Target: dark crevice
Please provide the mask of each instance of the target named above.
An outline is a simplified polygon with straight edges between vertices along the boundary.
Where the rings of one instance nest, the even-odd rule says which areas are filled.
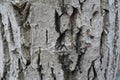
[[[6,40],[6,38],[3,42],[4,57],[5,59],[6,60],[4,64],[5,64],[4,67],[3,79],[4,78],[3,80],[5,79],[5,80],[9,79],[9,75],[10,67],[10,57],[9,53],[8,42]]]
[[[109,9],[108,11],[107,7],[104,6],[105,4],[108,5],[108,1],[107,0],[104,4],[102,0],[101,0],[101,13],[103,17],[103,25],[102,29],[103,29],[101,34],[100,43],[100,68],[102,72],[103,70],[104,69],[105,73],[104,71],[104,76],[105,80],[107,80],[107,76],[106,78],[107,74],[107,70],[109,57],[109,48],[106,46],[108,34],[110,32],[108,31],[109,25]],[[105,69],[103,67],[103,65],[102,67],[104,60],[103,62],[104,58],[103,60],[104,56],[105,55],[107,55],[103,53],[105,53],[104,48],[107,48],[108,49],[108,53],[107,62],[106,61],[107,66],[105,66]]]
[[[81,55],[78,55],[77,63],[75,69],[75,70],[79,70],[80,74],[82,73],[80,66],[80,62],[82,57]]]
[[[94,73],[93,78],[92,80],[96,80],[97,78],[97,73],[95,69],[95,61],[99,58],[96,58],[96,59],[92,61],[90,67],[89,66],[87,77],[88,75],[88,80],[90,80],[90,73],[93,69],[93,75]]]
[[[37,69],[39,73],[40,79],[41,80],[43,80],[43,76],[42,69],[43,69],[42,65],[39,65],[39,67]]]
[[[59,55],[58,57],[59,61],[62,65],[62,68],[64,72],[64,79],[66,80],[70,80],[70,76],[72,75],[69,75],[73,72],[69,69],[70,65],[71,63],[72,65],[72,61],[69,59],[69,55],[66,55],[62,54],[64,55]]]
[[[40,57],[41,51],[41,47],[39,47],[38,56],[37,64],[39,65],[40,63]]]
[[[99,13],[100,12],[96,11],[92,14],[92,18],[90,20],[90,24],[92,27],[92,23],[95,18]]]
[[[4,69],[3,76],[1,80],[8,80],[9,78],[10,65],[11,64],[6,64],[5,62]]]
[[[95,69],[95,65],[93,63],[93,70],[94,76],[92,80],[96,80],[97,78],[97,73]]]
[[[56,10],[55,11],[55,27],[56,33],[57,31],[60,35],[61,34],[60,27],[60,17]]]
[[[83,10],[83,6],[86,1],[87,0],[83,0],[81,3],[81,0],[77,0],[79,1],[80,9],[82,12]]]
[[[105,80],[107,80],[107,69],[105,68],[104,76]]]
[[[7,63],[5,63],[4,68],[3,76],[1,80],[8,80],[9,78],[10,65],[10,61]]]
[[[19,53],[17,49],[17,48],[16,48],[11,51],[13,54],[14,55],[20,54]]]
[[[64,80],[72,80],[70,79],[71,75],[70,76],[71,72],[72,71],[64,71]]]
[[[23,23],[26,21],[27,21],[30,11],[30,6],[32,5],[28,2],[27,2],[24,9],[23,9],[22,13]]]
[[[61,4],[62,3],[61,8],[63,15],[66,11],[65,10],[65,4],[64,0],[62,0]]]
[[[13,5],[15,15],[18,25],[21,26],[23,25],[22,16],[21,10],[15,5]]]
[[[100,62],[102,65],[102,59],[104,55],[103,56],[103,51],[102,46],[103,48],[103,43],[104,35],[105,35],[104,31],[102,31],[100,41]]]
[[[24,75],[22,66],[21,61],[22,60],[18,59],[18,66],[19,68],[18,79],[23,80],[24,80]]]
[[[89,80],[90,80],[90,77],[89,76],[92,69],[92,63],[90,67],[88,70],[88,75],[87,73],[88,79]]]
[[[77,8],[73,6],[72,5],[73,11],[73,12],[71,16],[70,17],[69,26],[70,24],[70,28],[71,38],[72,44],[75,48],[76,46],[76,44],[72,41],[76,41],[75,40],[73,36],[77,35],[73,33],[77,33],[73,30],[77,27],[76,23],[77,15],[79,15],[79,12]]]
[[[92,9],[93,11],[96,4],[93,4]]]
[[[24,57],[26,60],[26,64],[24,65],[29,66],[31,62],[30,57],[30,47],[23,44],[22,47]]]
[[[38,68],[37,69],[39,73],[40,79],[41,80],[43,80],[43,75],[42,70],[43,68],[41,64],[40,66],[40,56],[41,52],[41,48],[40,46],[38,51],[37,55],[38,53],[38,58],[37,62]]]
[[[48,44],[48,30],[46,28],[46,44]]]
[[[56,80],[56,76],[54,72],[54,68],[51,67],[51,75],[53,78],[53,80]]]
[[[98,13],[99,15],[99,12],[97,11],[95,11],[92,16],[93,16],[93,18],[97,16]]]
[[[59,55],[59,58],[58,56],[59,61],[62,65],[63,72],[64,71],[69,71],[69,65],[71,64],[71,60],[68,59],[69,55],[66,55],[62,54],[64,55]]]
[[[105,68],[104,76],[105,80],[107,80],[108,69],[109,65],[110,56],[110,52],[108,52],[107,62],[107,66]],[[109,48],[108,51],[110,51]]]
[[[12,27],[10,19],[8,17],[8,22],[9,26],[8,26],[10,33],[9,31],[10,35],[10,38],[13,44],[15,41],[14,40],[14,36]]]
[[[69,30],[67,29],[62,33],[61,34],[60,27],[60,17],[57,12],[56,10],[55,12],[55,25],[56,27],[55,28],[58,33],[59,33],[59,37],[58,38],[55,46],[57,50],[61,50],[63,47],[66,48],[65,43],[64,45],[65,35]],[[76,24],[75,20],[77,16],[76,16],[78,12],[77,8],[73,7],[73,12],[71,16],[70,17],[70,21],[69,26],[70,24],[70,30],[72,36],[73,33],[73,28]],[[64,14],[65,14],[65,13],[64,12]]]
[[[104,14],[103,12],[104,16],[103,14],[104,20],[105,20],[109,21],[107,20],[109,15],[109,10],[107,9],[103,9]]]
[[[88,70],[88,75],[87,73],[88,80],[90,80],[89,76],[90,74],[90,72],[92,68],[92,63],[90,67]]]
[[[27,60],[26,66],[29,66],[31,62],[30,60]]]
[[[78,69],[81,75],[82,72],[80,66],[82,65],[80,63],[83,57],[87,50],[87,47],[81,48],[81,47],[83,43],[83,41],[81,40],[83,36],[82,34],[82,30],[83,26],[82,25],[80,29],[79,27],[79,31],[76,35],[76,53],[78,53],[78,58],[76,66],[76,69]]]
[[[101,40],[103,40],[100,42],[103,42],[99,44],[102,44],[100,46],[101,50],[100,48],[101,52],[100,51],[101,59],[100,57],[101,62],[103,62],[102,59],[104,56],[105,51],[101,51],[103,50],[102,47],[105,48],[103,47],[107,47],[108,51],[107,62],[105,63],[107,64],[105,68],[104,76],[105,80],[107,80],[108,69],[107,69],[109,65],[109,62],[110,58],[109,60],[110,56],[110,52],[109,51],[110,51],[108,47],[104,45],[106,44],[106,42],[109,32],[108,30],[109,26],[109,20],[108,22],[109,18],[109,10],[105,9],[103,9],[105,12],[104,16],[102,17],[104,17],[103,22],[104,22],[103,27],[103,32],[101,36]],[[102,64],[101,63],[101,65],[102,65]]]
[[[78,10],[77,8],[73,7],[73,12],[71,16],[70,17],[70,25],[71,29],[70,32],[71,30],[71,34],[72,36],[74,32],[73,31],[75,25],[76,27],[76,23],[75,19],[77,18]]]
[[[81,50],[80,53],[82,54],[78,55],[77,63],[75,69],[78,69],[81,75],[82,72],[80,67],[81,65],[81,61],[83,57],[87,50],[87,48],[85,48],[83,53]]]
[[[22,4],[20,3],[21,4],[12,3],[13,8],[14,8],[16,20],[18,24],[19,27],[20,25],[20,30],[22,34],[20,34],[21,36],[24,40],[22,44],[21,43],[22,47],[22,51],[23,53],[22,52],[23,57],[21,58],[25,58],[26,62],[25,65],[26,67],[30,65],[31,62],[30,58],[30,54],[31,42],[30,35],[31,37],[31,27],[29,22],[27,22],[27,21],[29,14],[30,10],[30,6],[31,4],[27,1],[23,2]],[[16,48],[14,51],[13,49],[13,53],[17,54],[18,53]],[[12,34],[12,32],[9,33]]]
[[[74,31],[73,30],[75,26],[76,28],[76,21],[75,21],[77,17],[78,11],[78,9],[72,6],[73,10],[73,12],[71,16],[70,17],[70,22],[69,20],[70,24],[69,22],[70,29],[66,29],[63,33],[61,33],[60,28],[60,19],[61,15],[60,17],[56,11],[55,14],[55,23],[56,29],[55,27],[56,30],[59,34],[59,36],[56,42],[55,48],[58,50],[60,50],[64,48],[67,50],[65,43],[65,38],[67,33],[70,32],[72,38],[72,35],[74,35]],[[62,55],[58,55],[59,62],[62,64],[62,68],[64,72],[64,79],[67,80],[73,80],[71,79],[72,77],[72,73],[73,75],[75,71],[71,71],[70,69],[70,65],[73,63],[72,60],[69,59],[69,54],[67,54],[65,53],[64,55],[64,51]],[[67,8],[64,7],[64,10],[62,15],[64,14],[68,14],[67,13],[65,9]],[[79,37],[77,36],[76,39],[77,37],[76,41]],[[79,59],[78,61],[80,61]],[[79,41],[78,42],[79,44]]]
[[[83,9],[82,10],[83,5],[84,4],[79,1],[81,0],[78,0],[79,2],[81,12]]]
[[[24,9],[20,10],[22,9],[20,8],[16,5],[12,4],[13,8],[18,11],[19,14],[22,15],[21,11]]]
[[[29,22],[26,22],[23,26],[22,28],[24,29],[24,32],[30,31],[31,27],[31,26]]]
[[[115,27],[114,34],[115,32],[114,36],[114,40],[113,38],[114,42],[112,43],[114,43],[113,54],[114,52],[113,58],[114,56],[113,64],[114,62],[113,66],[114,72],[116,72],[116,75],[113,74],[114,79],[116,77],[118,77],[119,73],[118,75],[119,71],[115,71],[116,70],[115,67],[119,66],[115,64],[119,63],[118,62],[118,58],[119,58],[117,50],[118,48],[116,47],[118,47],[119,33],[119,18],[118,11],[116,11],[115,20]],[[119,1],[115,0],[115,5],[117,10],[118,8],[118,3],[117,2]]]
[[[21,28],[21,33],[24,33],[20,35],[22,36],[20,37],[23,37],[24,41],[22,44],[22,49],[24,57],[26,60],[26,66],[29,66],[31,62],[30,57],[30,53],[31,45],[31,41],[30,36],[31,38],[31,26],[29,22],[27,22],[23,25],[25,26]]]
[[[92,17],[90,20],[90,24],[92,27]]]
[[[67,14],[67,5],[68,5],[70,4],[66,4],[64,1],[65,0],[60,0],[63,2],[59,2],[61,3],[61,7],[60,5],[62,11],[62,15],[61,13],[60,18],[63,14]],[[73,7],[73,6],[72,5],[72,7]]]
[[[31,32],[31,27],[29,22],[27,22],[27,21],[29,14],[30,10],[30,6],[31,4],[27,1],[23,3],[20,5],[21,4],[16,5],[18,4],[12,4],[13,7],[15,12],[15,16],[18,24],[21,28],[21,30],[20,30],[22,34],[21,35],[21,36],[24,40],[22,44],[21,43],[22,47],[23,55],[22,53],[23,57],[21,58],[25,58],[26,62],[25,65],[26,67],[30,65],[31,63],[30,51],[31,47],[31,38],[30,40]],[[16,53],[16,51],[13,51],[13,53]],[[11,32],[10,32],[11,34],[13,33]]]
[[[66,49],[65,43],[64,45],[65,35],[67,31],[68,33],[68,30],[65,30],[58,38],[56,42],[55,48],[58,50],[61,50],[64,46]]]
[[[104,47],[106,42],[105,43],[107,36],[108,31],[109,33],[108,29],[109,23],[108,19],[109,17],[109,10],[103,9],[104,13],[103,18],[104,16],[103,21],[103,28],[102,26],[103,30],[101,34],[100,43],[100,54],[101,56],[100,61],[102,65],[102,59],[104,56],[104,52],[102,48]]]
[[[22,46],[22,48],[24,57],[26,60],[26,64],[24,65],[29,66],[31,62],[30,57],[30,47],[25,45],[24,43]]]
[[[78,9],[72,6],[73,8],[73,12],[71,16],[69,17],[74,20],[75,20],[76,16],[77,18],[76,14],[78,13]]]
[[[76,53],[80,54],[81,52],[80,53],[80,48],[82,44],[81,38],[82,36],[82,28],[79,28],[79,31],[76,35]]]
[[[16,14],[15,14],[17,18],[17,21],[20,26],[24,26],[23,25],[27,19],[29,15],[30,9],[31,4],[27,1],[25,2],[21,5],[13,4],[12,5]]]
[[[94,39],[94,36],[90,35],[88,36],[92,39]]]
[[[4,33],[5,29],[4,31],[4,26],[2,22],[2,15],[0,13],[0,30],[1,36],[0,34],[2,41],[3,45],[1,46],[3,46],[4,60],[5,60],[4,65],[4,69],[3,72],[4,70],[3,75],[1,79],[2,80],[8,80],[9,78],[10,64],[10,59],[9,50],[8,43],[6,39],[5,32]]]
[[[27,3],[27,1],[22,4],[21,5],[15,4],[12,3],[12,5],[15,9],[19,11],[20,15],[21,13],[25,7]]]

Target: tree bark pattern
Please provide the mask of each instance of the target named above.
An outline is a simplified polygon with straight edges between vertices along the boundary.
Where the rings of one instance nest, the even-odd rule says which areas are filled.
[[[119,22],[120,17],[119,13],[120,9],[119,4],[120,6],[120,0],[34,0],[28,0],[30,1],[24,0],[1,0],[0,3],[0,79],[3,80],[115,80],[120,74],[118,71],[120,70],[118,66],[119,64],[120,31],[119,28],[120,20]]]

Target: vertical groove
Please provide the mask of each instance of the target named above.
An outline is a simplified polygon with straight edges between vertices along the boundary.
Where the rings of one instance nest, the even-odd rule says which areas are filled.
[[[60,34],[61,34],[60,27],[60,17],[55,9],[55,30]]]
[[[46,28],[46,44],[48,44],[48,30]]]
[[[10,38],[13,44],[15,41],[14,42],[14,38],[13,34],[14,36],[11,23],[9,17],[8,19],[8,23],[9,27],[8,25],[9,30],[8,28],[10,34]]]
[[[110,54],[108,44],[108,39],[109,25],[110,27],[109,22],[109,13],[108,6],[109,8],[108,1],[108,0],[107,1],[101,0],[101,13],[103,16],[103,28],[102,26],[103,30],[101,34],[100,45],[100,60],[101,64],[100,64],[102,72],[103,70],[104,72],[104,76],[105,80],[107,80],[107,75],[108,69],[107,68],[109,65],[109,60]],[[107,65],[102,65],[105,63]],[[105,49],[107,50],[104,50]]]
[[[56,77],[54,72],[54,68],[51,67],[51,75],[53,78],[53,80],[56,80]]]
[[[119,65],[118,62],[119,56],[118,52],[119,48],[117,47],[119,47],[118,43],[119,45],[119,30],[120,32],[119,25],[119,17],[118,13],[119,7],[118,9],[119,5],[118,7],[119,1],[117,0],[115,0],[115,4],[114,2],[115,6],[116,10],[117,9],[115,16],[115,27],[114,34],[115,32],[114,37],[114,43],[113,41],[114,45],[113,49],[114,57],[113,55],[114,59],[114,62],[113,60],[114,65],[113,66],[114,72],[113,76],[115,80],[117,78],[117,74],[118,70],[117,72],[118,68],[117,66]]]
[[[3,76],[1,80],[8,80],[9,78],[10,64],[10,57],[9,52],[8,43],[6,39],[4,30],[4,26],[2,22],[2,15],[0,13],[0,27],[1,25],[0,30],[2,38],[3,48],[4,59],[2,60],[6,60],[4,62],[4,69],[3,72],[4,70]]]
[[[25,80],[24,77],[24,72],[21,64],[21,60],[19,59],[18,58],[18,63],[19,71],[18,76],[18,80]]]

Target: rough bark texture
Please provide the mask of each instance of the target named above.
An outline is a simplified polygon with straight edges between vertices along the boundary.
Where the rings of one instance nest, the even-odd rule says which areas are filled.
[[[28,0],[30,1],[22,0],[0,0],[0,80],[114,80],[120,75],[118,66],[120,47],[120,20],[119,22],[120,16],[120,0]]]

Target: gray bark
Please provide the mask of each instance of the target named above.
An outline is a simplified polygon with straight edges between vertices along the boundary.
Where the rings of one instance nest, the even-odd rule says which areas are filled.
[[[119,22],[120,16],[120,0],[28,0],[30,1],[24,0],[0,0],[0,79],[3,80],[115,80],[120,74],[119,72],[120,70],[118,66],[120,47],[120,20]]]

